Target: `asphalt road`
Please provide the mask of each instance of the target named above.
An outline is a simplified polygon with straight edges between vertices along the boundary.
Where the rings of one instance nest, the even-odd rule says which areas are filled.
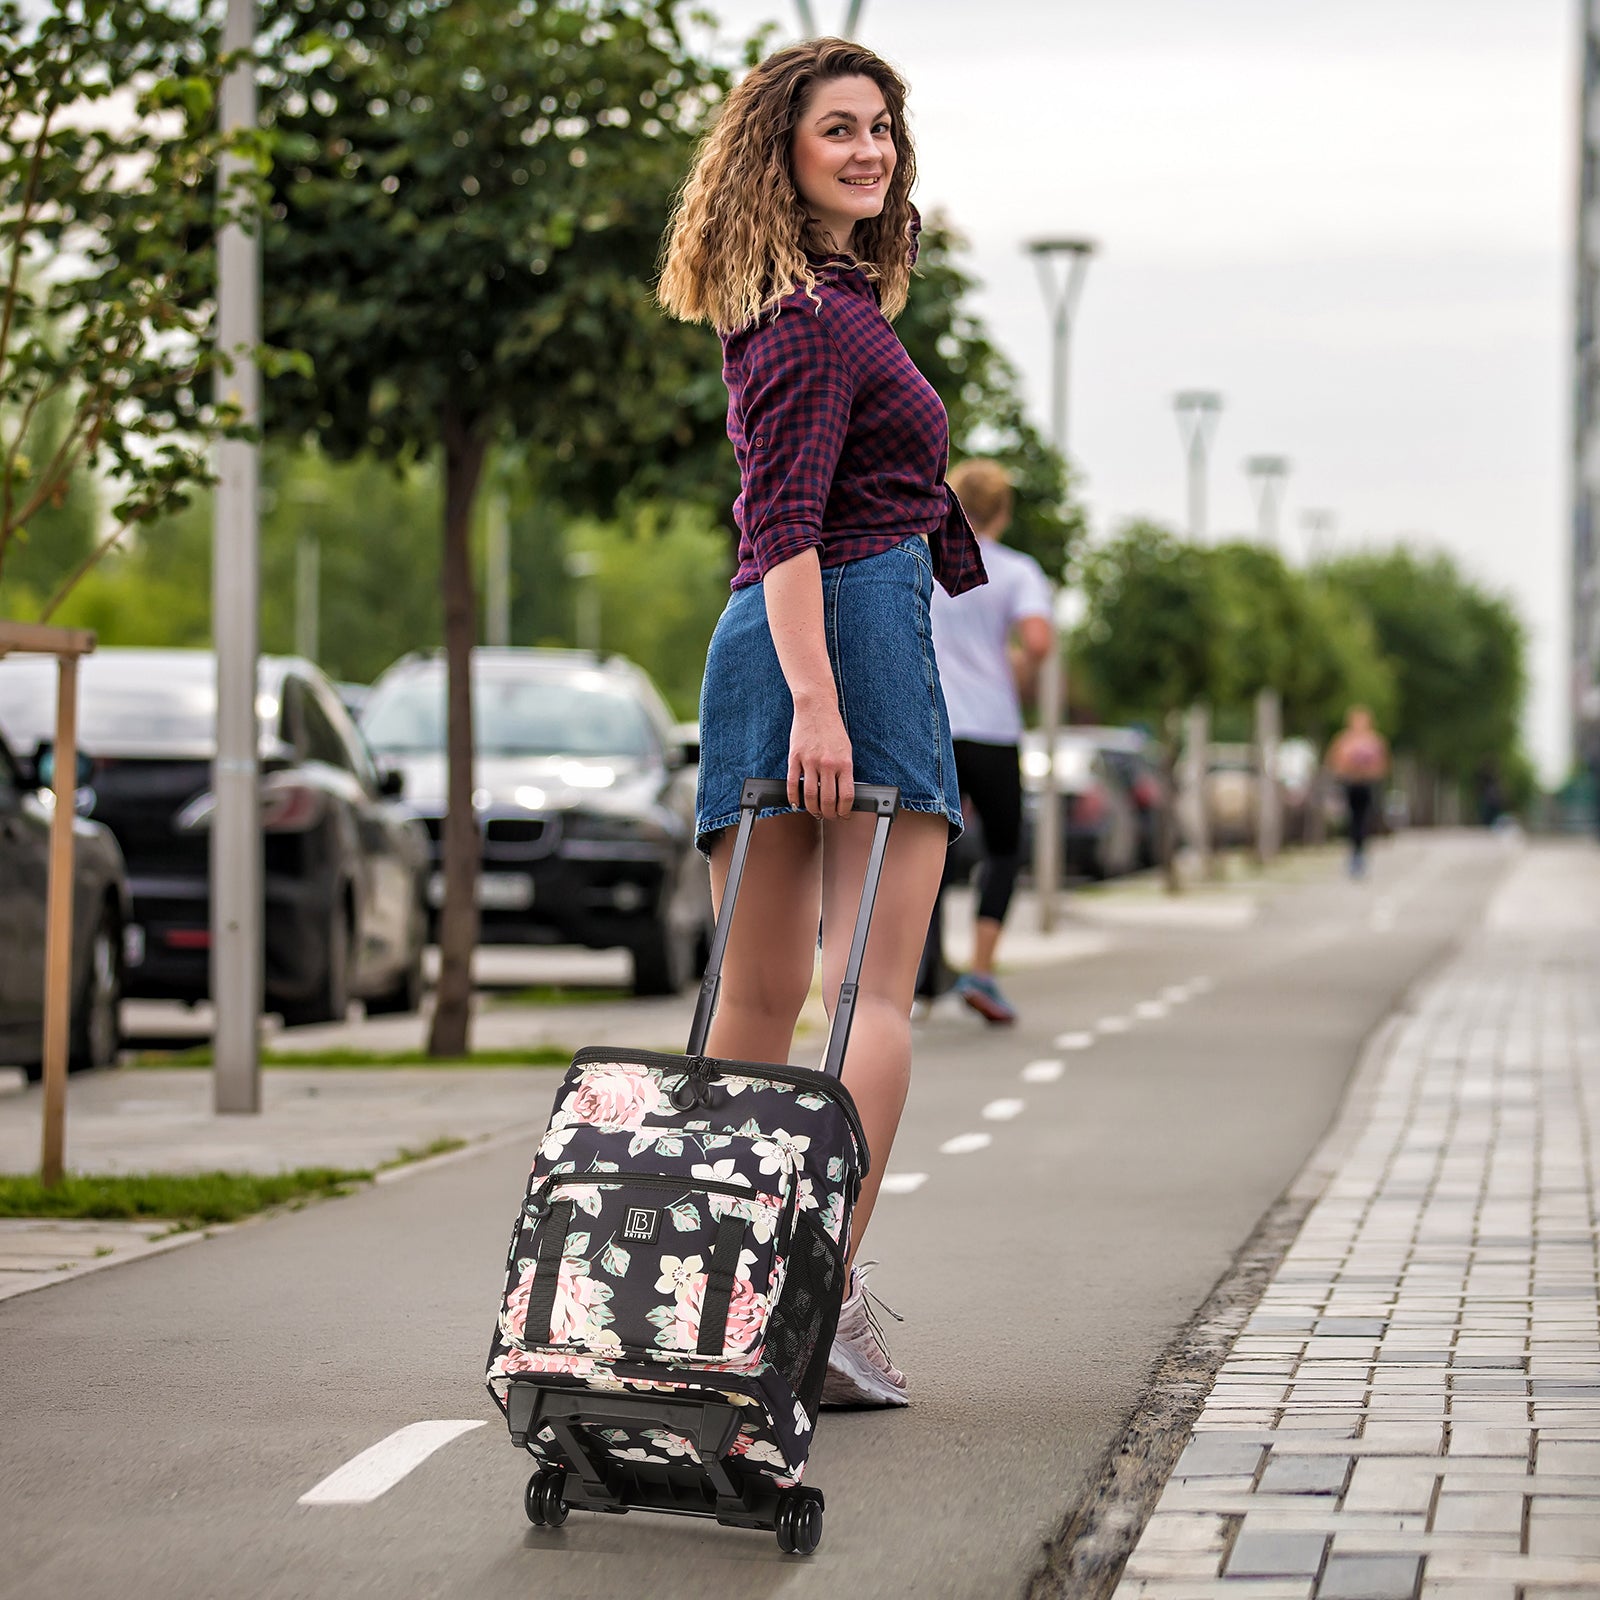
[[[506,1146],[340,1201],[245,1226],[202,1245],[0,1303],[4,1435],[0,1447],[0,1596],[181,1600],[207,1596],[472,1596],[474,1600],[719,1600],[723,1596],[1015,1596],[1139,1399],[1150,1369],[1325,1131],[1365,1036],[1472,923],[1505,860],[1496,844],[1460,837],[1391,847],[1370,883],[1318,882],[1276,896],[1249,928],[1124,931],[1107,954],[1019,975],[1010,986],[1025,1021],[1009,1032],[942,1017],[922,1027],[911,1103],[890,1167],[902,1191],[882,1199],[866,1252],[884,1261],[876,1286],[907,1319],[892,1341],[916,1401],[904,1413],[827,1415],[806,1475],[829,1499],[824,1546],[809,1562],[780,1557],[773,1538],[673,1518],[573,1516],[559,1533],[529,1528],[520,1505],[525,1469],[480,1386],[506,1237],[529,1153]],[[353,1457],[410,1423],[481,1420],[364,1505],[301,1505],[300,1496]]]

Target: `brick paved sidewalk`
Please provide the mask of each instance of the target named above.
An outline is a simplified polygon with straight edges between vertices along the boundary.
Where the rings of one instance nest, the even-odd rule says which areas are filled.
[[[1247,1595],[1266,1600],[1525,1600],[1554,1594],[1600,1596],[1600,1296],[1596,1232],[1600,1179],[1593,1139],[1600,1120],[1600,853],[1581,845],[1530,848],[1495,899],[1483,925],[1378,1041],[1330,1145],[1339,1153],[1329,1182],[1232,1351],[1116,1590],[1116,1600],[1194,1600]]]

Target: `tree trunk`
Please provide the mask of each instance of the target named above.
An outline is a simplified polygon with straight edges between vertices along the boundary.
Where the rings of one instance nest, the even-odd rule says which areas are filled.
[[[471,1018],[471,965],[478,934],[477,882],[481,850],[474,806],[474,737],[471,680],[472,655],[477,636],[477,608],[470,548],[471,517],[486,451],[486,435],[449,412],[444,418],[445,494],[442,579],[447,676],[447,810],[443,833],[444,899],[439,921],[440,973],[428,1044],[431,1056],[456,1056],[468,1053]]]

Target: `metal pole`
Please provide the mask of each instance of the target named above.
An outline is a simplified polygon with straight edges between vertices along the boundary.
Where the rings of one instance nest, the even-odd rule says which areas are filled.
[[[296,547],[296,585],[295,646],[296,654],[312,661],[318,660],[320,639],[320,543],[312,534],[301,534]]]
[[[259,458],[256,444],[225,439],[219,446],[213,578],[213,632],[217,662],[217,743],[213,786],[216,802],[211,841],[212,994],[215,1006],[214,1105],[218,1113],[254,1113],[260,1110],[259,1027],[262,993],[262,869],[256,704],[258,640]],[[218,387],[240,406],[245,422],[259,420],[259,380],[252,353],[259,342],[259,250],[257,236],[232,223],[219,233],[218,343],[232,359],[232,372],[218,375]],[[221,91],[221,120],[224,131],[255,126],[257,115],[253,69],[248,60],[229,74]],[[226,51],[249,50],[255,35],[255,0],[228,0],[223,42]],[[220,180],[225,192],[240,164],[225,157]]]
[[[796,7],[799,19],[801,37],[805,39],[816,37],[817,33],[814,14],[810,4],[810,0],[796,0]]]
[[[1257,538],[1265,546],[1276,549],[1279,543],[1279,516],[1283,494],[1290,468],[1288,459],[1281,456],[1260,455],[1247,458],[1244,469],[1251,481],[1257,505]]]
[[[510,645],[510,550],[508,497],[503,489],[497,489],[489,496],[487,529],[486,644],[503,647]]]
[[[1257,801],[1256,840],[1258,858],[1262,865],[1268,865],[1280,851],[1282,842],[1282,812],[1277,781],[1282,721],[1280,695],[1276,689],[1264,688],[1257,694],[1255,708],[1258,797]]]
[[[1053,613],[1051,649],[1041,668],[1039,684],[1039,724],[1046,757],[1041,775],[1034,843],[1033,869],[1040,930],[1052,931],[1058,919],[1058,895],[1061,867],[1060,797],[1054,759],[1063,712],[1068,704],[1068,687]],[[1080,238],[1034,240],[1027,248],[1033,254],[1051,322],[1053,339],[1051,411],[1053,442],[1064,464],[1069,464],[1069,361],[1072,326],[1089,259],[1096,248],[1092,241]],[[1065,279],[1058,276],[1054,263],[1063,256],[1067,262]]]
[[[1337,523],[1336,513],[1328,509],[1308,509],[1301,514],[1301,522],[1306,532],[1305,560],[1308,566],[1314,567],[1320,564],[1330,547]]]
[[[1212,391],[1189,390],[1181,392],[1174,397],[1174,406],[1185,450],[1187,477],[1187,532],[1191,542],[1203,543],[1208,535],[1208,455],[1222,407],[1222,396]]]
[[[43,1055],[43,1116],[41,1150],[41,1182],[46,1188],[59,1183],[64,1174],[64,1143],[70,1027],[74,854],[77,778],[77,657],[65,654],[58,658],[57,734],[54,747],[53,810],[50,824]]]

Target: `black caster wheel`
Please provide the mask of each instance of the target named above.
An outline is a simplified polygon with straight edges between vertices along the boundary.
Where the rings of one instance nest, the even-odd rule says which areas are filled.
[[[797,1503],[792,1520],[793,1553],[800,1556],[811,1556],[820,1545],[823,1527],[823,1506],[810,1498]]]
[[[782,1553],[808,1557],[819,1547],[822,1535],[823,1507],[817,1499],[803,1493],[791,1493],[785,1495],[778,1508],[775,1520],[777,1542]]]
[[[543,1506],[543,1494],[545,1474],[544,1468],[533,1472],[526,1485],[524,1496],[524,1507],[528,1520],[535,1526],[545,1526],[545,1514]]]
[[[559,1467],[548,1472],[542,1485],[540,1498],[543,1524],[553,1528],[561,1527],[568,1518],[569,1508],[561,1493],[564,1486],[565,1474]]]

